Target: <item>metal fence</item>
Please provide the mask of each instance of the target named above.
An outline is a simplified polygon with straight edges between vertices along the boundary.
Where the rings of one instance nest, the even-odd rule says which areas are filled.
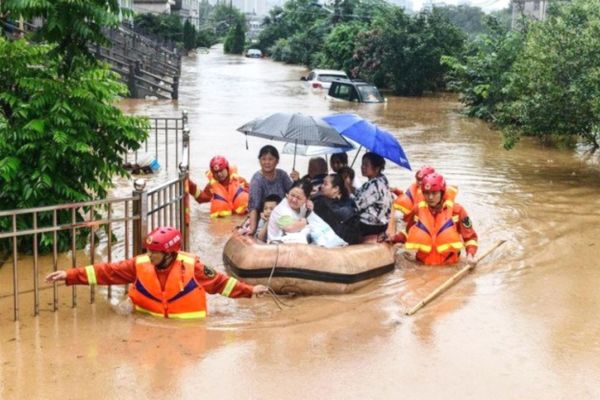
[[[19,320],[19,299],[21,295],[33,293],[33,314],[38,316],[40,309],[40,262],[42,258],[46,266],[50,264],[53,271],[59,270],[59,258],[69,257],[71,267],[92,264],[99,261],[113,262],[113,258],[128,258],[142,252],[143,239],[149,231],[160,225],[174,226],[182,231],[184,251],[189,248],[189,220],[186,215],[187,205],[186,183],[189,178],[189,134],[184,130],[182,136],[178,177],[147,191],[144,179],[137,179],[131,196],[84,202],[17,210],[0,211],[0,244],[0,248],[8,249],[9,257],[5,260],[8,265],[12,264],[12,279],[13,315],[15,321]],[[42,289],[52,289],[52,310],[57,311],[59,303],[58,283]],[[78,304],[76,286],[71,289],[71,302],[73,308]],[[95,301],[95,287],[90,286],[90,303]],[[112,289],[109,285],[107,295],[112,297]]]
[[[137,163],[141,156],[141,152],[152,155],[168,172],[169,166],[178,167],[182,157],[184,136],[189,137],[188,116],[185,109],[180,117],[160,118],[149,118],[150,125],[149,134],[147,140],[143,142],[141,148],[133,153],[125,154],[124,161],[127,162]],[[187,156],[189,160],[189,145],[187,148],[188,153]]]

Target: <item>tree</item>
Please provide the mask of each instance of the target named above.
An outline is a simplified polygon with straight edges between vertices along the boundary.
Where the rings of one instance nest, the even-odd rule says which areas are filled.
[[[196,44],[197,40],[196,35],[196,31],[194,27],[189,20],[186,20],[183,29],[183,45],[186,52],[188,52],[196,48]]]
[[[105,40],[98,26],[98,21],[110,21],[114,16],[114,2],[97,0],[85,2],[30,0],[26,2],[8,1],[2,3],[2,12],[25,15],[31,18],[45,16],[45,24],[39,33],[47,44],[29,44],[23,39],[12,42],[0,38],[0,147],[0,209],[24,208],[71,202],[77,202],[106,197],[114,176],[128,174],[122,165],[122,155],[130,149],[137,149],[146,137],[147,122],[144,118],[125,116],[114,104],[126,90],[109,68],[89,57],[89,48]],[[68,248],[68,239],[63,236],[58,248]],[[18,219],[19,226],[31,226],[32,221]],[[0,223],[5,227],[11,222],[4,219]],[[40,225],[43,218],[52,218],[47,214],[40,217]],[[43,234],[41,244],[49,242]],[[56,32],[66,33],[64,38]],[[59,224],[64,216],[60,214]]]
[[[465,4],[454,6],[455,5],[438,6],[434,7],[440,15],[447,17],[450,22],[466,33],[472,36],[482,33],[485,31],[484,21],[485,15],[481,8],[472,6]]]
[[[92,43],[107,44],[107,40],[102,33],[102,28],[106,26],[118,26],[119,20],[119,0],[89,0],[85,1],[57,0],[50,1],[42,0],[3,0],[0,4],[0,15],[17,15],[29,20],[42,17],[46,22],[37,32],[38,39],[57,44],[52,50],[52,55],[60,55],[59,72],[64,76],[69,75],[71,71],[82,63],[89,65],[95,64],[95,59],[88,44]]]
[[[270,11],[269,16],[265,18],[263,25],[264,29],[259,36],[259,42],[258,47],[267,53],[273,53],[277,55],[289,54],[289,57],[275,58],[281,61],[290,62],[301,62],[308,65],[312,56],[321,48],[324,38],[330,28],[328,18],[330,14],[319,4],[313,0],[288,0],[282,8],[276,7]],[[283,51],[283,43],[287,43],[295,48],[290,52]],[[311,48],[300,48],[305,44],[309,44]],[[278,42],[279,48],[274,46]]]
[[[530,24],[522,55],[516,61],[513,67],[514,75],[507,93],[515,99],[502,112],[499,118],[503,126],[516,127],[520,133],[535,136],[545,140],[554,139],[567,143],[573,138],[580,137],[594,149],[600,148],[600,52],[600,43],[597,39],[600,35],[600,0],[573,0],[572,2],[553,6],[546,21]],[[507,146],[513,146],[515,137],[508,135]]]
[[[243,24],[241,21],[237,21],[235,25],[229,32],[225,40],[224,45],[224,52],[234,54],[242,54],[244,50],[245,44],[245,32]]]
[[[461,100],[465,105],[465,112],[470,116],[481,118],[493,122],[498,122],[499,112],[510,101],[506,90],[512,79],[512,68],[515,60],[521,56],[524,38],[520,32],[509,30],[494,18],[488,17],[485,22],[487,32],[479,36],[468,44],[465,53],[459,56],[443,56],[443,62],[450,67],[449,75],[449,87],[461,93]]]
[[[313,63],[318,66],[324,68],[341,69],[345,71],[350,71],[357,66],[354,56],[356,44],[356,38],[360,32],[367,30],[367,24],[359,22],[352,22],[348,23],[342,23],[335,26],[332,30],[325,38],[324,43],[320,52],[315,55]]]
[[[148,14],[139,14],[135,15],[134,22],[135,30],[140,33],[146,35],[159,38],[163,40],[181,44],[183,43],[183,25],[178,15],[172,14],[161,14],[159,15],[146,13]]]
[[[209,48],[214,44],[217,42],[216,37],[214,33],[211,29],[204,29],[199,31],[196,37],[196,47],[205,47]]]
[[[442,15],[434,9],[424,11],[415,16],[407,16],[401,8],[391,7],[388,12],[376,18],[371,25],[371,29],[357,35],[355,53],[354,57],[357,64],[352,74],[371,80],[378,86],[385,86],[393,88],[395,93],[403,95],[420,95],[425,91],[433,91],[445,88],[445,75],[447,67],[440,62],[443,55],[458,55],[462,50],[464,35]]]

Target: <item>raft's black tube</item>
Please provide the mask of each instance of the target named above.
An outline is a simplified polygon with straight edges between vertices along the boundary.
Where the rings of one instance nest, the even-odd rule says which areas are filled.
[[[394,270],[395,264],[390,264],[355,274],[345,274],[322,271],[306,268],[276,267],[273,273],[273,277],[280,277],[293,278],[331,283],[351,284],[374,278],[385,274]],[[233,264],[231,260],[225,255],[223,255],[223,260],[227,267],[239,278],[268,278],[271,274],[272,268],[250,269],[242,269]]]

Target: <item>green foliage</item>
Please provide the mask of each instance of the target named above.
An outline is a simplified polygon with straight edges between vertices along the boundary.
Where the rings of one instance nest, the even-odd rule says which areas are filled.
[[[455,5],[437,6],[435,8],[439,14],[444,16],[453,24],[469,35],[473,36],[477,34],[485,32],[484,20],[485,18],[485,13],[479,7],[475,7],[465,4],[454,6]]]
[[[597,39],[600,35],[600,0],[575,0],[569,3],[554,4],[547,19],[542,22],[532,22],[519,33],[506,31],[498,22],[490,21],[490,33],[481,37],[470,46],[465,57],[446,58],[445,62],[452,68],[452,78],[454,87],[461,92],[461,98],[469,115],[492,121],[504,129],[504,147],[512,148],[522,134],[535,136],[545,143],[561,146],[571,146],[575,143],[574,138],[580,137],[596,150],[600,145],[600,43]]]
[[[28,20],[36,18],[43,18],[46,22],[37,33],[38,39],[57,44],[53,49],[54,54],[60,55],[59,71],[62,76],[69,75],[73,69],[77,68],[81,65],[93,65],[95,60],[89,49],[89,45],[97,43],[103,44],[108,43],[103,35],[101,29],[106,26],[118,26],[119,4],[118,0],[88,0],[84,1],[62,0],[2,0],[0,4],[0,15],[19,15]]]
[[[576,0],[555,7],[545,22],[532,24],[529,28],[522,57],[518,58],[513,66],[514,78],[509,88],[509,93],[515,100],[503,111],[501,124],[514,124],[524,133],[546,139],[552,136],[556,137],[581,136],[596,149],[599,145],[600,133],[600,53],[600,0]],[[560,140],[561,144],[569,141]]]
[[[137,32],[148,35],[158,37],[164,40],[182,44],[183,42],[183,24],[182,24],[179,16],[174,14],[148,14],[136,14],[134,18],[134,25]]]
[[[397,94],[408,95],[421,95],[424,91],[444,89],[445,85],[444,77],[447,67],[440,62],[443,55],[458,55],[463,50],[464,34],[435,9],[424,11],[413,17],[406,15],[402,9],[394,7],[387,13],[377,18],[373,23],[371,30],[358,34],[354,59],[359,63],[352,74],[374,81],[377,85],[392,87]]]
[[[196,48],[197,38],[196,30],[189,20],[186,20],[183,29],[183,46],[186,52],[187,52]]]
[[[125,116],[113,104],[120,94],[125,94],[126,88],[118,82],[116,75],[105,66],[75,70],[68,79],[61,78],[58,72],[60,61],[50,55],[54,50],[52,46],[30,45],[23,40],[11,42],[0,38],[0,58],[6,61],[0,64],[0,124],[0,185],[0,204],[2,209],[25,208],[68,202],[78,202],[106,196],[114,175],[126,175],[120,156],[129,149],[137,149],[146,136],[146,123],[143,119]]]
[[[244,50],[245,44],[245,29],[242,21],[237,21],[234,27],[230,29],[229,33],[225,39],[224,46],[224,52],[232,54],[242,54]]]
[[[326,34],[329,28],[325,20],[321,20],[306,30],[297,32],[288,39],[280,39],[271,49],[273,59],[279,61],[290,63],[302,64],[311,66],[315,65],[315,58],[318,57],[318,52],[324,43],[322,39]]]
[[[213,8],[209,18],[209,23],[213,28],[218,38],[224,38],[239,22],[244,28],[246,22],[244,14],[240,12],[237,8],[228,6],[224,3],[220,3]]]
[[[351,22],[342,24],[336,25],[325,38],[321,51],[317,53],[313,59],[313,64],[322,68],[328,68],[349,71],[358,66],[353,57],[354,56],[356,39],[359,33],[367,29],[367,24],[360,22]]]
[[[114,104],[126,90],[109,68],[90,57],[88,47],[105,41],[99,28],[116,20],[118,9],[115,1],[15,0],[2,2],[2,14],[22,15],[28,18],[44,17],[44,26],[37,32],[43,44],[30,44],[23,40],[10,42],[0,37],[0,158],[0,209],[15,209],[84,201],[105,197],[115,175],[125,176],[127,172],[122,166],[122,154],[130,149],[136,149],[146,136],[147,123],[143,118],[125,116]],[[59,249],[67,248],[70,242],[67,236],[59,235]],[[0,230],[10,229],[12,221],[0,219]],[[38,225],[42,225],[51,219],[50,214],[39,215]],[[59,223],[72,221],[72,215],[58,214]],[[17,222],[21,226],[31,226],[33,221],[19,218]],[[26,251],[31,245],[31,241],[21,244]],[[42,244],[50,243],[49,237],[43,236]],[[78,212],[75,220],[82,220]],[[49,250],[43,247],[39,251]]]
[[[274,59],[291,63],[301,62],[310,65],[311,56],[317,52],[330,28],[328,19],[329,13],[313,0],[288,0],[282,8],[278,7],[273,8],[263,22],[263,30],[259,36],[258,47],[267,53],[272,53]],[[304,45],[310,46],[305,48],[300,48]]]
[[[217,39],[212,29],[203,29],[198,32],[196,39],[196,47],[205,47],[209,48],[216,43],[217,43]]]
[[[512,67],[516,59],[521,55],[523,44],[523,37],[521,33],[514,31],[510,32],[494,18],[487,18],[485,22],[487,33],[480,35],[473,41],[469,43],[463,56],[443,56],[443,61],[451,70],[448,75],[450,80],[449,87],[461,93],[461,100],[466,106],[465,111],[468,115],[495,122],[498,118],[498,109],[504,107],[508,100],[507,88],[512,78]]]

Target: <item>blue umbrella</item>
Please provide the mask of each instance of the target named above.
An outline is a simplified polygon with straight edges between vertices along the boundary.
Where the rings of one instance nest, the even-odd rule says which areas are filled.
[[[403,149],[397,139],[390,133],[380,128],[376,125],[355,114],[335,114],[321,118],[342,135],[349,138],[371,151],[411,171],[411,167]]]

